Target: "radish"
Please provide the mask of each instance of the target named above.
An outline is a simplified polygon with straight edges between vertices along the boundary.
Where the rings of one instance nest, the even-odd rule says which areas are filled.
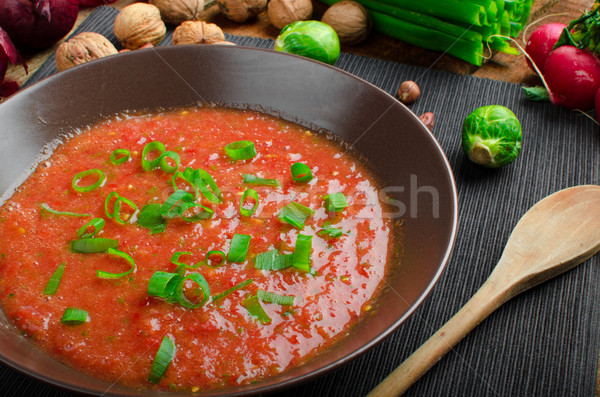
[[[543,70],[543,75],[552,103],[557,105],[561,105],[571,109],[587,110],[593,108],[596,93],[600,85],[600,60],[587,50],[583,50],[571,45],[564,45],[552,51],[546,61]]]
[[[526,45],[526,51],[530,56],[538,68],[542,70],[548,56],[554,47],[562,32],[567,26],[561,23],[550,23],[541,26],[532,33],[529,38]],[[536,72],[528,58],[527,63],[532,71]]]

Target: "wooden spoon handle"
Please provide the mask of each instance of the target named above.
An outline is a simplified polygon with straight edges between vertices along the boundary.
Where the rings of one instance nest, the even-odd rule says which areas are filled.
[[[511,294],[505,289],[502,292],[498,291],[498,283],[488,280],[466,304],[443,326],[374,389],[369,393],[368,397],[381,397],[398,396],[402,394],[415,382],[483,320],[509,298]]]

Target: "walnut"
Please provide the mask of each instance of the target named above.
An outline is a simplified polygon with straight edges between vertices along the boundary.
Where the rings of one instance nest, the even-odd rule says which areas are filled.
[[[190,44],[212,44],[225,41],[224,32],[216,24],[208,23],[201,21],[186,21],[176,28],[173,34],[173,45]]]
[[[354,1],[348,0],[344,0],[333,5],[327,9],[322,18],[321,21],[331,26],[336,32],[341,43],[346,44],[357,44],[365,40],[370,33],[372,22],[368,11],[360,4]]]
[[[312,16],[313,9],[311,0],[271,0],[268,5],[268,15],[269,19],[274,26],[280,29],[296,21],[307,20]]]
[[[229,19],[235,22],[243,22],[260,14],[267,6],[267,0],[217,0],[217,3],[222,13]]]
[[[147,43],[151,43],[155,46],[161,42],[166,33],[166,27],[161,18],[159,9],[154,5],[142,3],[135,3],[123,8],[117,17],[114,24],[114,33],[117,38],[125,48],[133,50],[140,48]]]
[[[59,71],[62,71],[75,66],[81,64],[110,55],[117,54],[117,50],[111,42],[101,34],[90,32],[83,32],[60,44],[56,51],[56,65]]]
[[[178,25],[185,21],[192,20],[199,20],[204,8],[204,0],[149,0],[149,3],[157,7],[160,11],[162,19],[165,23],[173,25]]]

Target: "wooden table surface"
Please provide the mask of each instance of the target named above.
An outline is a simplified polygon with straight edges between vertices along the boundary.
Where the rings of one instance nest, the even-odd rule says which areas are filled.
[[[386,59],[408,64],[430,67],[451,72],[516,83],[534,84],[540,82],[526,64],[524,56],[516,56],[498,53],[481,67],[476,67],[453,57],[436,52],[424,50],[380,34],[373,31],[365,42],[354,46],[342,46],[342,51],[367,56]],[[531,12],[529,33],[542,24],[552,22],[567,23],[592,6],[594,0],[536,0]],[[280,31],[271,25],[265,11],[252,21],[241,24],[231,22],[221,15],[217,6],[213,5],[206,10],[204,19],[220,26],[226,33],[275,39]],[[21,66],[9,66],[6,78],[22,84],[56,49],[58,44],[44,51],[25,53],[23,55],[29,67],[29,75],[25,74]],[[313,0],[314,8],[313,19],[319,19],[328,6]],[[74,30],[90,13],[92,8],[82,7]],[[134,0],[119,0],[110,5],[118,9],[135,2]],[[600,397],[600,371],[596,388],[596,396]],[[521,36],[518,41],[523,44]]]

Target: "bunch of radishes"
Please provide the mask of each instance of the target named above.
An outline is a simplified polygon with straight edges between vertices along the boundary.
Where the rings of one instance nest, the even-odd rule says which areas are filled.
[[[568,26],[560,23],[552,23],[541,26],[531,34],[527,42],[526,51],[538,70],[528,61],[530,68],[538,73],[542,79],[550,99],[553,104],[565,106],[570,109],[577,109],[585,111],[596,107],[597,112],[600,116],[600,60],[597,56],[600,42],[600,6],[590,12],[586,12],[583,16],[571,22]]]

